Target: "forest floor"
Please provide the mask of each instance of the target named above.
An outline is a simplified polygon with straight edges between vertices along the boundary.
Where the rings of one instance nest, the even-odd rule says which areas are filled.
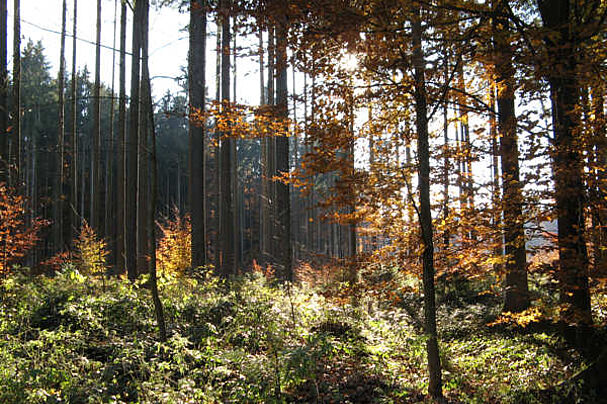
[[[71,268],[52,278],[15,273],[2,280],[0,288],[0,403],[116,403],[131,402],[152,403],[253,402],[370,403],[428,402],[424,337],[419,328],[422,301],[417,293],[404,294],[389,304],[364,293],[352,299],[331,299],[322,287],[278,285],[257,273],[226,283],[204,272],[195,277],[161,278],[160,287],[170,333],[167,343],[158,343],[151,296],[143,281],[133,285],[123,279],[89,279]],[[584,385],[584,379],[576,376],[593,363],[561,340],[554,325],[538,318],[539,308],[517,317],[499,317],[500,298],[470,291],[465,295],[441,300],[438,312],[445,395],[449,402],[497,403],[548,402],[598,402],[605,397]],[[607,295],[594,296],[595,320],[604,326],[607,316]]]

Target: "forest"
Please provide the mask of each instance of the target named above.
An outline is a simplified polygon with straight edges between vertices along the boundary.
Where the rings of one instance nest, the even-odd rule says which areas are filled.
[[[45,35],[60,39],[58,48],[22,35],[22,0],[0,0],[0,403],[607,403],[607,2],[600,0],[57,0],[50,21],[61,21],[59,30],[47,28]],[[150,70],[154,33],[169,12],[179,12],[187,23],[168,27],[188,42],[179,77],[163,77],[175,85],[161,92]],[[77,62],[84,46],[96,49],[90,66]],[[93,26],[97,37],[90,42],[82,32]],[[114,19],[101,18],[110,9]]]

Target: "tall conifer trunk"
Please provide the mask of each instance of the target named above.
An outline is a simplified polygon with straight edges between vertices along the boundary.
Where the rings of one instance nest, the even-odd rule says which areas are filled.
[[[9,163],[9,145],[8,141],[9,137],[8,128],[9,124],[8,103],[8,80],[7,57],[8,44],[7,39],[8,27],[7,0],[0,0],[0,183],[8,181]]]
[[[64,216],[63,211],[63,200],[65,180],[64,166],[65,126],[65,46],[67,5],[66,0],[62,1],[62,23],[60,49],[60,60],[57,84],[58,96],[58,128],[54,155],[55,161],[55,182],[53,191],[54,207],[53,205],[54,235],[53,239],[54,245],[54,251],[58,251],[64,247],[63,236],[64,234],[63,221]]]
[[[157,325],[159,329],[159,337],[162,342],[166,341],[167,337],[166,326],[163,307],[159,295],[157,281],[155,247],[156,249],[155,232],[155,219],[157,195],[157,164],[156,147],[153,106],[150,81],[148,57],[149,7],[149,0],[137,0],[143,3],[142,8],[141,24],[142,42],[142,75],[141,79],[142,111],[142,116],[140,120],[148,122],[144,127],[149,127],[150,131],[141,131],[141,136],[147,139],[146,144],[150,146],[150,152],[146,154],[146,158],[150,158],[151,169],[149,173],[150,178],[151,192],[146,194],[150,197],[149,207],[146,211],[147,215],[145,219],[148,225],[143,227],[149,230],[146,239],[150,244],[146,250],[150,253],[148,271],[150,275],[149,285],[151,291]]]
[[[117,148],[117,190],[116,205],[117,209],[116,222],[117,235],[116,236],[116,267],[118,273],[122,273],[126,270],[125,255],[125,187],[126,187],[125,166],[126,116],[126,41],[127,19],[127,9],[126,2],[121,2],[120,39],[119,81],[118,141]]]
[[[116,207],[116,179],[117,161],[119,157],[115,131],[115,71],[116,49],[117,16],[118,10],[118,0],[115,0],[114,11],[112,65],[110,100],[109,130],[105,155],[106,155],[105,178],[105,192],[104,221],[106,228],[106,238],[109,239],[110,252],[109,261],[110,265],[115,265],[117,260],[116,258],[117,232],[115,217],[117,212]]]
[[[68,205],[69,213],[66,217],[67,222],[66,227],[69,232],[69,239],[70,243],[78,234],[80,218],[78,211],[78,160],[77,156],[78,146],[77,136],[78,122],[77,118],[78,114],[77,107],[77,40],[77,9],[78,1],[74,0],[73,14],[72,51],[72,60],[71,87],[70,91],[71,97],[71,138],[69,146],[70,160],[69,196]]]
[[[101,182],[101,126],[101,105],[100,94],[101,78],[100,79],[101,60],[101,0],[97,0],[96,48],[95,69],[95,78],[93,99],[94,103],[93,108],[94,123],[93,130],[92,165],[91,179],[92,183],[91,208],[90,219],[91,217],[91,227],[101,235],[103,226],[101,222],[101,190],[100,186]]]
[[[189,123],[189,162],[190,166],[189,201],[191,216],[191,264],[193,268],[204,266],[206,262],[206,244],[205,240],[204,183],[205,172],[204,153],[205,122],[194,121],[195,115],[191,115]],[[191,0],[190,5],[190,35],[188,67],[189,77],[189,93],[191,112],[195,113],[199,111],[204,112],[205,108],[206,20],[206,0]]]
[[[148,108],[147,97],[148,99],[146,80],[144,68],[148,58],[147,49],[148,33],[146,27],[148,15],[148,0],[143,0],[141,14],[141,52],[142,64],[141,68],[142,72],[140,83],[139,122],[139,135],[137,149],[137,247],[137,267],[139,273],[147,273],[149,268],[148,261],[152,257],[149,257],[148,223],[149,195],[150,197],[148,164],[150,156],[149,149],[149,129]]]
[[[132,48],[130,113],[128,137],[126,144],[126,187],[125,191],[126,203],[125,215],[126,223],[125,243],[126,251],[126,264],[129,279],[134,280],[137,276],[137,196],[138,192],[137,183],[137,146],[139,143],[140,87],[140,65],[141,43],[141,1],[137,1],[135,5],[133,21]]]
[[[232,166],[231,159],[235,157],[232,154],[232,142],[231,133],[223,133],[221,142],[220,153],[221,178],[220,185],[221,202],[220,207],[221,267],[221,275],[225,277],[235,274],[234,234],[233,223],[232,182]],[[220,4],[222,16],[222,33],[221,84],[222,112],[229,113],[230,91],[230,39],[231,35],[230,28],[230,0],[221,0]]]
[[[10,155],[9,159],[11,167],[10,177],[10,182],[15,186],[20,185],[19,176],[19,170],[21,162],[21,51],[20,4],[20,0],[14,0],[14,18],[13,22],[14,26],[13,47],[13,82],[11,132],[11,136]]]

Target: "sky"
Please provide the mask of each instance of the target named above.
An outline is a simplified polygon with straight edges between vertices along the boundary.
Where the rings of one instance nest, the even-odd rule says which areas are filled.
[[[168,90],[175,92],[181,90],[177,82],[170,78],[182,75],[182,67],[187,65],[188,34],[185,29],[190,19],[186,9],[182,14],[177,8],[165,7],[161,9],[150,6],[150,36],[149,63],[154,97],[157,99]],[[62,10],[62,0],[21,0],[21,26],[22,48],[29,39],[35,42],[40,40],[45,48],[45,56],[50,63],[53,76],[57,74],[59,63]],[[86,65],[91,74],[94,70],[95,62],[96,19],[96,0],[78,0],[77,35],[79,39],[77,46],[77,63],[80,69]],[[255,62],[248,60],[238,60],[238,101],[254,103],[259,99],[259,86],[256,79],[248,80],[244,79],[256,69]],[[110,48],[114,47],[114,17],[116,0],[102,0],[102,25],[101,44]],[[209,37],[207,41],[207,81],[214,84],[215,56],[215,25],[209,20],[208,29]],[[112,75],[112,49],[101,48],[101,80],[111,87]],[[12,2],[9,2],[8,18],[9,22],[9,71],[12,65],[13,17]],[[71,72],[72,48],[72,39],[69,35],[66,39],[65,55],[67,64],[67,73]],[[67,34],[71,35],[73,26],[73,0],[67,0]],[[130,37],[132,14],[128,11],[127,50],[130,53],[131,41]],[[115,87],[117,92],[119,52],[115,51]],[[118,6],[116,41],[115,48],[119,48],[119,36],[120,0]],[[130,61],[127,55],[127,84],[130,80]],[[209,91],[209,96],[213,95],[215,91]]]

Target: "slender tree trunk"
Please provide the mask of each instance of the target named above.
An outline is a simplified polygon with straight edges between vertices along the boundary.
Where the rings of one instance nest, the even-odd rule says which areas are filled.
[[[443,233],[443,254],[445,258],[448,256],[447,251],[450,245],[450,235],[448,226],[450,197],[449,196],[450,163],[449,138],[449,99],[447,95],[443,102],[443,174],[443,219],[445,223],[445,229]],[[449,79],[449,54],[448,50],[445,50],[444,71],[444,78],[446,84]],[[445,265],[449,265],[448,264],[445,260]]]
[[[70,158],[70,172],[69,199],[68,204],[69,213],[66,218],[67,223],[66,226],[69,232],[70,246],[72,241],[78,233],[80,218],[78,214],[78,157],[78,153],[77,130],[78,126],[77,95],[77,83],[78,81],[77,74],[77,8],[78,1],[74,0],[73,17],[72,62],[71,89],[70,88],[71,100],[71,141],[69,146]]]
[[[489,119],[490,121],[490,130],[492,157],[492,206],[494,211],[493,218],[493,227],[497,230],[494,242],[495,244],[494,253],[495,257],[502,257],[504,253],[503,248],[503,233],[500,228],[502,224],[502,213],[499,166],[499,139],[496,116],[496,85],[492,79],[490,86],[490,104],[491,110]],[[497,264],[493,266],[496,272],[500,269],[500,265]]]
[[[592,174],[594,183],[592,188],[592,192],[594,197],[593,203],[596,205],[593,210],[592,221],[594,232],[593,244],[594,266],[594,270],[596,274],[607,274],[607,174],[604,168],[607,167],[607,136],[604,105],[605,98],[604,91],[604,85],[602,83],[594,85],[591,91],[592,99],[592,108],[594,113],[593,128],[596,140],[594,145],[594,149],[592,153],[594,169]]]
[[[232,183],[233,223],[234,235],[235,273],[238,272],[242,262],[241,247],[241,221],[240,208],[239,185],[238,162],[238,139],[232,139],[231,148],[232,159],[231,162],[231,168],[233,179]],[[236,72],[236,53],[237,52],[236,41],[237,30],[234,26],[234,34],[232,51],[233,59],[233,102],[236,103],[236,81]]]
[[[117,209],[116,222],[117,233],[116,238],[116,263],[117,273],[123,274],[126,270],[125,253],[125,189],[126,185],[125,168],[126,161],[125,156],[126,126],[126,41],[127,19],[127,9],[126,2],[121,2],[120,39],[119,81],[118,141],[117,172],[117,197],[116,205]]]
[[[216,271],[221,271],[221,237],[220,233],[221,225],[221,133],[216,130],[215,164],[215,184],[216,188],[215,213],[215,231],[214,266]],[[216,90],[215,99],[219,104],[221,101],[221,59],[222,53],[221,24],[221,20],[219,16],[217,16],[216,21],[217,30],[216,35],[216,69],[215,80]]]
[[[112,70],[111,79],[109,129],[106,156],[105,179],[105,200],[104,221],[106,228],[106,236],[109,240],[110,250],[109,263],[114,266],[117,261],[116,253],[117,241],[117,231],[115,219],[117,211],[116,206],[116,192],[117,176],[116,178],[117,162],[119,155],[116,139],[114,122],[115,118],[115,70],[116,48],[116,39],[118,7],[118,0],[115,0],[114,9],[114,14],[112,64]]]
[[[266,136],[263,140],[262,148],[263,146],[262,157],[266,157],[262,165],[263,170],[262,187],[262,192],[264,200],[263,211],[264,224],[263,222],[264,250],[263,259],[264,264],[274,264],[275,256],[275,223],[276,219],[275,214],[275,193],[276,185],[272,178],[276,175],[275,168],[275,138],[272,136]],[[268,105],[274,105],[275,55],[274,29],[271,25],[268,29],[268,80],[266,101]]]
[[[276,256],[280,271],[279,275],[281,279],[293,282],[291,232],[291,213],[289,184],[282,181],[276,181],[276,210],[277,236],[275,241],[277,245],[277,252]],[[288,120],[287,54],[286,40],[287,30],[286,15],[279,20],[277,27],[276,57],[277,65],[277,110],[279,119]],[[285,136],[278,136],[275,141],[276,147],[276,174],[281,177],[289,174],[289,138]]]
[[[577,78],[578,56],[579,50],[574,30],[579,28],[573,24],[572,6],[568,0],[548,1],[537,0],[545,28],[551,30],[555,35],[546,36],[551,68],[547,74],[551,89],[554,135],[553,169],[555,184],[555,197],[558,220],[559,273],[561,312],[561,319],[564,325],[575,325],[583,327],[565,328],[569,330],[580,329],[592,324],[588,272],[588,257],[585,239],[583,161],[579,119],[576,113],[576,109],[580,93],[580,85]],[[578,339],[577,343],[584,343]]]
[[[189,201],[191,213],[191,264],[193,268],[200,267],[206,265],[205,216],[204,205],[205,186],[204,181],[205,176],[204,147],[205,128],[206,122],[194,121],[196,115],[191,115],[189,123],[189,158],[190,168]],[[205,108],[206,22],[206,0],[191,0],[190,5],[190,19],[189,86],[189,93],[191,113],[204,112]]]
[[[55,182],[53,190],[53,217],[54,223],[53,250],[58,251],[62,249],[64,244],[63,237],[64,233],[63,222],[63,199],[65,179],[64,168],[65,123],[65,46],[67,5],[66,0],[63,0],[62,7],[62,23],[60,53],[60,63],[57,83],[58,87],[58,129],[56,141],[54,157]]]
[[[8,27],[7,0],[0,0],[0,183],[7,182],[9,175],[9,145],[8,141],[9,137],[8,129],[9,123],[8,98],[8,79],[7,58],[8,44],[7,39]]]
[[[235,274],[236,267],[234,247],[234,240],[232,190],[232,175],[231,171],[232,165],[232,142],[231,133],[222,133],[220,156],[221,174],[220,190],[221,196],[220,214],[221,258],[221,275],[225,277]],[[222,112],[226,113],[230,113],[230,35],[230,0],[221,0],[221,6],[223,14],[222,19],[222,43],[221,74]]]
[[[138,158],[137,169],[137,246],[138,273],[144,273],[148,272],[149,251],[148,228],[148,209],[149,187],[148,178],[149,174],[148,169],[149,152],[148,139],[149,126],[148,113],[146,77],[144,75],[143,69],[148,57],[147,50],[148,33],[145,27],[148,16],[147,8],[149,7],[149,0],[144,0],[141,12],[141,40],[142,74],[140,83],[139,120],[139,131],[137,160]]]
[[[266,213],[266,198],[268,194],[268,181],[266,176],[267,172],[266,167],[267,157],[266,153],[267,149],[267,140],[264,136],[260,141],[261,151],[261,162],[260,160],[262,179],[261,177],[262,187],[259,202],[259,216],[260,220],[259,233],[259,261],[263,263],[266,247],[265,230]],[[263,31],[261,27],[259,27],[258,35],[259,39],[259,47],[258,51],[259,57],[260,87],[260,99],[259,103],[260,107],[265,106],[265,90],[264,67],[264,56]]]
[[[133,20],[131,78],[130,124],[126,148],[126,187],[125,191],[126,203],[125,213],[126,225],[125,242],[126,252],[126,264],[129,279],[134,280],[137,276],[137,197],[138,193],[137,174],[138,170],[137,151],[137,146],[139,142],[140,74],[141,32],[141,1],[135,3],[135,7]]]
[[[20,4],[20,0],[14,0],[14,30],[13,53],[13,83],[12,106],[12,120],[10,157],[11,171],[11,183],[15,186],[20,184],[19,173],[21,154],[21,51]]]
[[[150,280],[149,281],[155,312],[156,321],[159,329],[159,337],[162,342],[166,341],[167,337],[166,326],[163,307],[159,295],[157,281],[155,249],[156,251],[155,219],[157,195],[157,168],[156,139],[154,123],[154,115],[150,81],[148,57],[149,6],[149,0],[137,0],[142,2],[142,25],[141,29],[142,35],[142,97],[146,107],[141,110],[147,114],[142,116],[142,121],[148,121],[151,131],[141,131],[142,137],[146,137],[148,133],[150,138],[148,143],[151,147],[150,160],[151,165],[150,176],[151,188],[149,208],[146,212],[149,214],[146,220],[149,233],[145,239],[150,242],[148,250],[150,254],[149,267]]]
[[[515,96],[514,67],[512,63],[512,50],[508,39],[505,35],[508,28],[502,21],[496,21],[496,34],[494,38],[496,54],[497,86],[499,90],[497,96],[498,118],[498,130],[500,141],[500,153],[502,164],[502,183],[505,251],[506,255],[505,272],[506,276],[505,281],[504,311],[511,312],[519,312],[526,309],[529,305],[529,293],[527,280],[524,223],[522,208],[523,200],[519,171],[519,156],[517,136],[517,121],[515,113]]]
[[[101,181],[101,153],[101,102],[100,97],[101,77],[100,79],[101,57],[101,0],[97,0],[96,51],[95,67],[94,100],[93,111],[94,121],[93,134],[92,163],[91,180],[92,184],[91,205],[91,227],[99,234],[103,234],[102,230],[103,226],[100,219],[102,217],[100,212],[101,206],[101,191],[100,187]]]
[[[419,215],[423,246],[422,262],[423,266],[424,310],[425,319],[424,324],[426,336],[426,346],[429,374],[429,396],[439,400],[442,396],[441,367],[436,326],[436,310],[435,301],[433,227],[432,222],[430,198],[430,171],[429,140],[427,110],[427,99],[425,83],[425,64],[422,46],[422,35],[421,14],[419,8],[415,13],[412,22],[412,37],[413,49],[412,60],[414,68],[416,116],[416,123],[418,135],[418,181],[420,204]]]

